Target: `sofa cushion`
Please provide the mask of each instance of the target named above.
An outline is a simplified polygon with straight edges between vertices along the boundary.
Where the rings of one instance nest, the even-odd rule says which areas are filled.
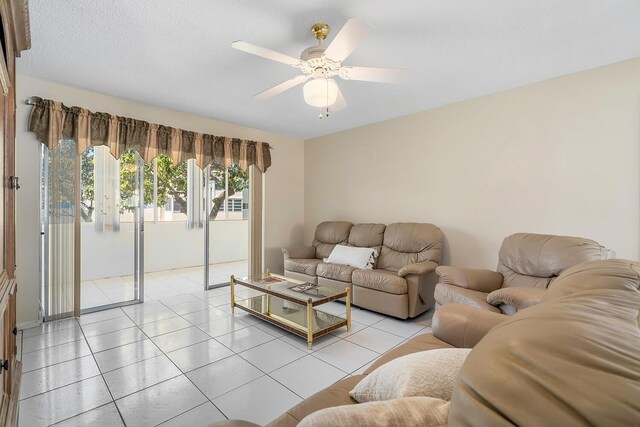
[[[311,276],[317,276],[316,272],[318,264],[321,263],[321,259],[289,259],[284,261],[284,266],[285,270],[291,271],[304,274]]]
[[[373,402],[356,405],[340,406],[321,410],[306,417],[298,426],[302,427],[376,427],[399,426],[447,427],[449,408],[449,402],[439,399],[427,397],[410,397],[380,402]]]
[[[336,280],[348,283],[351,283],[352,278],[352,274],[356,269],[353,267],[346,265],[320,262],[317,266],[317,275],[324,278]]]
[[[376,253],[379,255],[381,251],[384,234],[386,228],[386,224],[378,224],[366,223],[364,224],[357,224],[352,227],[349,234],[348,245],[359,247],[367,247],[376,249]],[[373,268],[377,268],[375,263]],[[376,258],[376,264],[377,262],[377,256]]]
[[[314,238],[312,245],[316,250],[316,258],[321,259],[328,257],[336,244],[342,244],[346,245],[348,241],[350,231],[353,225],[351,222],[341,221],[327,221],[319,224],[316,229]]]
[[[395,223],[387,226],[384,233],[383,245],[378,259],[377,268],[384,269],[397,272],[403,267],[407,265],[425,261],[432,261],[439,264],[441,258],[443,235],[439,228],[431,224],[421,223]]]
[[[453,346],[446,342],[439,339],[430,333],[424,333],[414,337],[397,347],[384,354],[379,358],[368,368],[364,372],[365,376],[369,374],[379,367],[388,362],[402,356],[409,354],[427,350],[445,348],[453,348]]]
[[[451,395],[454,384],[463,363],[471,349],[444,348],[423,351],[406,355],[395,359],[381,366],[361,380],[350,393],[351,397],[360,403],[375,401],[382,401],[407,397],[422,396],[442,399],[447,401],[451,400]]]
[[[434,296],[436,301],[440,304],[455,303],[468,305],[493,312],[500,313],[500,309],[488,303],[487,302],[487,293],[472,290],[463,288],[453,285],[449,285],[442,283],[438,283],[435,288]]]
[[[364,378],[364,374],[346,378],[335,383],[304,400],[270,423],[267,427],[291,427],[295,426],[304,418],[308,415],[325,408],[343,405],[353,405],[358,403],[349,396],[349,391],[360,381]]]
[[[406,280],[395,273],[385,270],[375,269],[373,270],[355,270],[352,275],[352,283],[355,285],[392,294],[407,294],[407,284]]]

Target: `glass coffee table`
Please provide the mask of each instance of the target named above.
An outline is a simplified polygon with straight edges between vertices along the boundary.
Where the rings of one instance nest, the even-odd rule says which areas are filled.
[[[266,274],[237,278],[231,275],[230,284],[231,306],[232,310],[237,307],[273,325],[277,326],[303,338],[307,338],[308,348],[312,348],[313,340],[345,326],[350,331],[351,323],[351,290],[347,287],[342,290],[307,283],[271,273],[267,270]],[[342,298],[346,301],[346,318],[327,313],[315,308],[327,303]],[[236,298],[236,286],[241,286],[254,290],[247,298]]]

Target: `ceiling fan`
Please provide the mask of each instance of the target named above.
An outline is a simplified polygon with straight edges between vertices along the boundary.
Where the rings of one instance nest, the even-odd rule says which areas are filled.
[[[304,83],[303,92],[305,101],[310,105],[326,109],[325,115],[329,116],[329,107],[336,111],[347,106],[334,77],[339,77],[345,80],[354,80],[389,83],[403,83],[406,78],[406,70],[394,68],[384,68],[345,66],[342,63],[368,36],[373,29],[367,22],[361,19],[353,18],[348,20],[328,46],[323,45],[322,41],[327,38],[330,31],[329,25],[320,23],[313,25],[311,30],[319,44],[308,48],[301,53],[300,59],[242,41],[233,42],[231,46],[238,50],[289,65],[300,70],[302,74],[255,95],[256,99],[263,100],[281,93],[287,90]]]

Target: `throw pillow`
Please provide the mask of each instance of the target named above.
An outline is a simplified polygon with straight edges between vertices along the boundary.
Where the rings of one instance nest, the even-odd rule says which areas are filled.
[[[378,256],[378,251],[374,248],[372,248],[372,252],[368,261],[365,268],[369,270],[374,269],[377,262]]]
[[[323,260],[325,262],[337,264],[348,265],[355,268],[362,269],[372,269],[375,262],[375,258],[377,255],[377,251],[372,248],[364,248],[341,245],[336,245],[328,257]]]
[[[442,427],[447,426],[449,407],[449,402],[439,399],[424,397],[410,397],[379,402],[373,402],[355,405],[346,405],[327,408],[315,412],[307,416],[299,423],[297,427],[376,427],[399,426]]]
[[[361,403],[366,402],[387,400],[415,396],[422,396],[450,400],[457,375],[471,349],[445,348],[447,349],[436,349],[414,353],[397,358],[379,367],[360,381],[350,393],[351,397]]]

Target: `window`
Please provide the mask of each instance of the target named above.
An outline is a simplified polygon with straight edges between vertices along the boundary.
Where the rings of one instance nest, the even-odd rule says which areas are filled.
[[[83,153],[81,173],[82,185],[82,218],[84,222],[95,222],[97,230],[119,230],[119,224],[133,222],[136,205],[138,201],[135,192],[135,175],[137,154],[131,150],[125,153],[117,161],[110,153],[106,147],[91,147]],[[207,215],[204,211],[205,203],[203,191],[206,185],[202,171],[195,165],[195,161],[191,160],[174,165],[168,156],[160,155],[155,159],[144,166],[144,221],[149,222],[163,222],[170,221],[187,222],[188,227],[201,227],[203,219]],[[226,169],[213,164],[210,169],[209,194],[212,208],[208,216],[210,220],[222,221],[247,219],[249,174],[234,164]]]
[[[229,208],[227,210],[231,212],[241,212],[243,208],[243,203],[242,199],[235,198],[231,198],[228,200],[229,204]]]
[[[226,170],[220,167],[212,165],[210,176],[210,191],[212,203],[212,209],[209,215],[209,219],[218,221],[233,220],[244,220],[248,219],[247,211],[248,205],[249,172],[241,170],[238,165],[233,164]]]

